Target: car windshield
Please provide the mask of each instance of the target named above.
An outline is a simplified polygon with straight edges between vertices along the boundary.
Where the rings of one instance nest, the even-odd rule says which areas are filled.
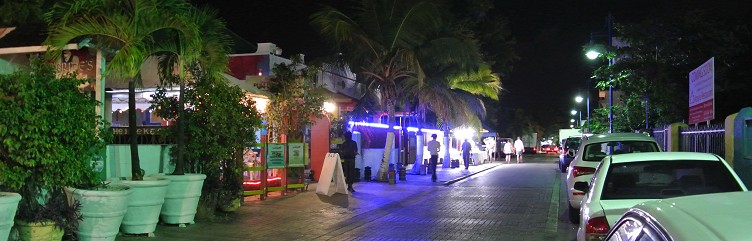
[[[723,192],[742,191],[741,187],[727,167],[719,161],[685,160],[675,160],[673,161],[646,161],[614,164],[609,168],[601,196],[601,200],[618,199],[658,199],[689,195]]]
[[[589,143],[584,149],[583,161],[599,162],[608,155],[615,155],[628,153],[649,152],[656,152],[660,150],[655,142],[647,141],[611,141],[612,142]]]
[[[581,138],[571,138],[566,141],[566,148],[569,149],[576,149],[579,147]]]

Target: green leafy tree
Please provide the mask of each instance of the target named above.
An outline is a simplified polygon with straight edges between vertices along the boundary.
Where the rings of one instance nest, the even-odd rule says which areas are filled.
[[[0,162],[0,190],[20,193],[22,198],[16,218],[28,222],[51,220],[68,231],[77,224],[76,207],[69,207],[63,191],[63,187],[92,188],[99,187],[102,182],[89,164],[104,146],[111,136],[106,123],[95,111],[99,104],[91,94],[83,92],[77,87],[89,81],[68,77],[56,79],[54,67],[33,58],[31,67],[8,75],[0,75],[0,120]]]
[[[255,145],[256,136],[254,131],[261,126],[261,118],[254,106],[254,102],[238,86],[230,86],[225,79],[212,78],[205,74],[202,79],[189,83],[182,102],[175,96],[169,95],[166,89],[161,88],[155,93],[152,105],[157,114],[165,118],[174,120],[177,125],[171,125],[167,130],[167,135],[176,135],[179,131],[180,122],[185,122],[185,144],[187,149],[192,151],[185,152],[186,166],[186,171],[194,173],[202,173],[207,175],[202,192],[200,207],[209,208],[200,212],[210,216],[217,207],[228,204],[233,200],[242,197],[242,172],[246,169],[241,156],[246,148]],[[183,107],[183,113],[179,117],[178,112]],[[174,149],[171,156],[176,157],[177,153]]]
[[[749,56],[750,24],[740,19],[703,10],[688,10],[656,17],[636,22],[629,22],[616,25],[617,35],[630,45],[617,50],[611,50],[608,56],[619,59],[611,66],[603,66],[594,72],[601,90],[613,86],[625,93],[623,100],[625,111],[614,116],[614,131],[633,131],[645,128],[645,110],[647,104],[649,117],[649,126],[665,124],[686,120],[688,115],[688,73],[714,56],[716,65],[715,74],[716,118],[720,119],[752,103],[745,98],[746,92],[752,85],[747,80],[751,77]]]
[[[170,49],[176,49],[184,62],[192,63],[201,56],[194,46],[201,46],[201,36],[198,26],[188,19],[189,13],[194,8],[184,0],[79,0],[59,2],[45,17],[50,27],[50,32],[46,43],[53,48],[52,57],[59,57],[63,47],[74,41],[89,41],[91,45],[112,54],[106,67],[108,76],[115,78],[124,78],[128,80],[129,92],[129,127],[132,180],[142,180],[144,172],[141,168],[138,150],[136,105],[135,104],[135,87],[141,83],[141,67],[147,58],[151,57],[163,50],[165,45],[178,46]],[[183,75],[183,70],[177,72]]]
[[[271,94],[270,101],[266,111],[268,122],[269,136],[276,139],[281,135],[285,135],[288,141],[303,141],[305,128],[312,124],[315,119],[323,116],[323,105],[324,99],[323,90],[315,86],[316,80],[316,75],[320,72],[320,68],[310,66],[304,67],[299,58],[294,57],[291,64],[280,63],[273,68],[274,77],[269,80],[267,84]]]

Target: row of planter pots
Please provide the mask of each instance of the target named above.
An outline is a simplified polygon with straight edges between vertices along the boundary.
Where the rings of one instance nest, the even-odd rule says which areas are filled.
[[[130,234],[146,234],[152,235],[155,230],[160,217],[163,222],[169,224],[180,224],[193,223],[204,180],[206,176],[202,174],[168,175],[162,174],[157,174],[144,178],[144,181],[118,180],[113,182],[106,188],[98,190],[89,190],[70,188],[65,188],[70,203],[77,201],[81,203],[81,213],[83,217],[76,232],[78,239],[84,241],[103,241],[114,240],[119,232]],[[0,193],[0,241],[7,240],[11,228],[14,224],[14,218],[21,196],[14,193]],[[25,227],[44,226],[39,224],[30,225],[16,219],[15,225],[19,231],[20,240],[61,240],[63,233],[53,225],[48,225],[50,231],[26,231]],[[53,237],[35,238],[32,234],[50,233]]]

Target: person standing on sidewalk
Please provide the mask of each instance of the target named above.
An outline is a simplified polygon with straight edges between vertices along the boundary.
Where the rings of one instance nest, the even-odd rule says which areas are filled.
[[[507,164],[509,164],[511,160],[511,156],[514,152],[512,143],[509,141],[508,141],[504,143],[503,148],[503,152],[505,155],[505,159]],[[511,140],[510,138],[509,140]]]
[[[522,161],[522,154],[524,151],[524,144],[521,140],[520,137],[517,137],[517,139],[514,144],[515,152],[516,150],[517,159],[517,163],[521,163]]]
[[[436,169],[438,158],[439,152],[441,145],[436,139],[437,139],[437,135],[435,134],[431,134],[432,140],[427,143],[427,148],[431,156],[429,160],[429,164],[432,172],[432,176],[431,180],[435,182],[437,178]]]
[[[355,158],[358,153],[358,149],[357,144],[352,138],[352,132],[348,131],[344,133],[345,141],[341,145],[340,152],[341,150],[341,157],[344,161],[343,169],[345,175],[346,181],[348,187],[348,191],[355,192],[352,186],[355,178]]]
[[[470,155],[472,147],[472,146],[468,140],[469,139],[465,139],[461,146],[462,152],[462,157],[464,162],[465,170],[468,170],[469,167]]]

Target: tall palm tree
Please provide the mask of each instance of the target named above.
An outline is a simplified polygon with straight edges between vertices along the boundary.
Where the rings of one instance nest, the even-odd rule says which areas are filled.
[[[129,93],[129,126],[132,180],[142,180],[144,174],[140,166],[136,130],[137,124],[136,117],[135,89],[141,82],[140,68],[146,59],[164,50],[166,45],[172,45],[184,62],[193,63],[200,55],[191,47],[200,45],[201,39],[198,27],[186,17],[193,7],[185,0],[77,0],[58,3],[45,17],[50,25],[50,31],[46,44],[52,47],[52,58],[60,54],[60,50],[70,42],[87,38],[98,48],[109,50],[113,53],[106,70],[111,77],[128,79]],[[178,71],[181,75],[184,71]]]
[[[419,113],[424,113],[428,111],[435,113],[445,133],[445,143],[448,143],[448,132],[452,126],[456,126],[460,124],[464,124],[477,128],[481,128],[481,119],[484,118],[486,112],[482,97],[498,100],[498,94],[501,89],[501,85],[499,76],[491,71],[487,65],[482,65],[474,71],[456,73],[450,76],[443,76],[440,74],[427,78],[423,85],[418,85],[416,81],[407,81],[404,86],[407,92],[415,94],[410,97],[417,99]],[[445,160],[449,160],[449,145],[444,145],[445,151]]]
[[[395,106],[401,93],[398,84],[406,79],[414,79],[420,84],[426,77],[418,57],[418,52],[422,46],[441,30],[441,21],[442,17],[440,7],[434,1],[418,0],[365,0],[347,14],[331,7],[326,6],[311,17],[312,23],[320,29],[322,35],[333,43],[344,58],[344,62],[352,69],[363,73],[359,77],[371,90],[379,92],[381,102],[388,114],[388,124],[390,128],[394,125],[395,115]],[[391,152],[394,141],[394,133],[388,132],[382,161],[376,178],[381,181],[386,181],[387,168],[390,161]]]
[[[184,106],[184,95],[186,82],[204,79],[223,79],[222,74],[227,68],[229,48],[232,43],[224,22],[219,19],[217,10],[205,8],[192,8],[186,15],[188,21],[196,25],[201,33],[201,40],[197,46],[189,46],[193,51],[201,56],[192,62],[185,62],[186,59],[181,56],[181,50],[185,46],[177,46],[168,41],[162,42],[155,46],[154,54],[158,59],[160,80],[162,85],[179,85],[179,93],[178,98],[179,106]],[[177,124],[178,128],[176,149],[177,153],[173,175],[181,175],[185,174],[184,148],[186,119],[181,118],[185,109],[178,108],[177,113],[178,119]],[[176,69],[180,70],[182,67],[189,75],[176,75]]]

